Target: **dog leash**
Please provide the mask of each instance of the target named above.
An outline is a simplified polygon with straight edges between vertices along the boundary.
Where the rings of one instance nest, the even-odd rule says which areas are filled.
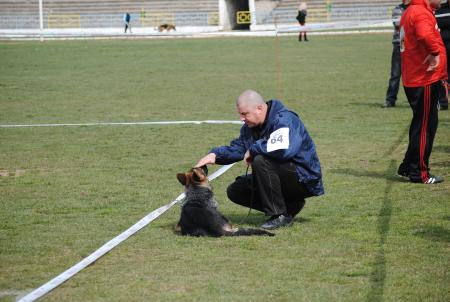
[[[151,212],[128,229],[121,234],[112,239],[105,244],[90,255],[78,263],[51,280],[28,294],[19,300],[19,302],[29,302],[37,300],[69,279],[86,267],[96,261],[115,247],[124,241],[168,210],[174,205],[186,197],[182,192],[175,200]],[[228,170],[235,164],[232,164],[223,166],[212,174],[208,179],[211,181],[225,173]]]
[[[248,218],[250,214],[251,213],[254,196],[254,188],[253,175],[252,175],[250,187],[251,191],[250,203],[249,210],[247,214],[238,224],[239,225],[243,224]],[[247,165],[245,177],[247,180],[248,174],[248,173],[250,165]]]

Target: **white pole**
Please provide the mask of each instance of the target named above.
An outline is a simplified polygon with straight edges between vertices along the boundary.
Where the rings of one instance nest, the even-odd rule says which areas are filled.
[[[229,17],[227,9],[227,2],[224,0],[218,0],[219,4],[219,26],[220,30],[228,30],[230,26],[229,25]]]
[[[39,13],[40,29],[40,40],[43,41],[43,5],[42,1],[44,0],[39,0]]]
[[[251,27],[257,24],[256,15],[256,9],[255,0],[249,0],[249,9],[251,17],[251,24],[250,29],[252,29]]]

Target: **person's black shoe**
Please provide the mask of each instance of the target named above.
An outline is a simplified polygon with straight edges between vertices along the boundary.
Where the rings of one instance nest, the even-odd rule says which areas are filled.
[[[447,104],[443,104],[439,103],[438,106],[438,110],[442,111],[443,110],[448,110],[448,102]]]
[[[391,108],[395,107],[395,103],[389,102],[390,101],[385,101],[385,103],[380,107],[385,108]]]
[[[261,228],[265,229],[270,230],[276,229],[280,227],[284,227],[291,226],[293,223],[293,217],[290,216],[286,214],[287,215],[272,216],[268,221],[261,225]]]

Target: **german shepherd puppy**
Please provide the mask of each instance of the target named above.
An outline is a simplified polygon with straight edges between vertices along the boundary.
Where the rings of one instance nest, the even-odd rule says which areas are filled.
[[[168,32],[170,32],[172,30],[176,31],[176,29],[175,25],[171,24],[170,24],[164,23],[166,24],[162,24],[158,26],[158,31],[161,32],[165,30]]]
[[[274,236],[274,234],[261,229],[239,229],[234,227],[228,219],[217,210],[218,203],[215,199],[208,180],[206,166],[191,169],[186,173],[178,173],[177,178],[181,184],[185,186],[185,190],[186,198],[182,205],[181,216],[179,221],[176,227],[176,231],[181,232],[182,235],[219,237],[224,236],[244,236],[259,235]]]

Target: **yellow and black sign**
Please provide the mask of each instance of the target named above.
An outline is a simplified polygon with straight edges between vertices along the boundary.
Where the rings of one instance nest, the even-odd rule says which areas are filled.
[[[249,11],[237,11],[236,14],[236,23],[239,24],[251,24],[251,15]]]

